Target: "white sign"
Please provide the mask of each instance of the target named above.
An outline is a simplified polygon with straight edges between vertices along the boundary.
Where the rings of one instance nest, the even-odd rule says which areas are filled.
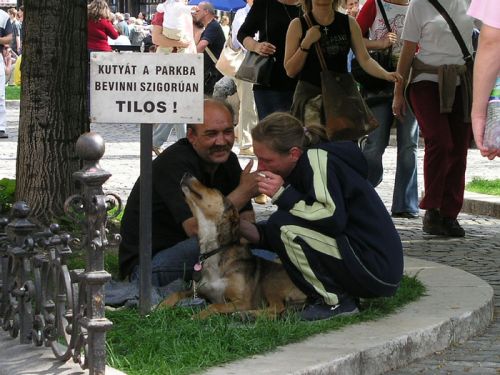
[[[203,54],[174,54],[92,52],[90,60],[90,114],[92,123],[203,123]]]

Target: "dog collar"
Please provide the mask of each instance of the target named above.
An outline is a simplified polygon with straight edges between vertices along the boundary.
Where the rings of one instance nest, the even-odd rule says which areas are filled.
[[[214,255],[229,248],[235,244],[239,243],[238,242],[234,242],[227,245],[225,245],[210,251],[199,256],[199,261],[200,265],[202,263],[209,258]]]

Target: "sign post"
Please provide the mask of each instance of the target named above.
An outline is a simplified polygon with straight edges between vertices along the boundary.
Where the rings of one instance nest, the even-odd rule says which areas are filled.
[[[151,223],[152,211],[152,123],[203,123],[203,54],[168,54],[92,52],[90,59],[90,109],[91,123],[136,123],[141,124],[140,177],[140,240],[139,248],[140,258],[140,292],[139,307],[142,315],[148,314],[151,309],[151,289],[152,227]]]

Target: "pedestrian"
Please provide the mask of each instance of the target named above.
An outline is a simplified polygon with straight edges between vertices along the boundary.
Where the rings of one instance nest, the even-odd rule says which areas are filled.
[[[175,27],[175,22],[170,24],[165,22],[165,18],[168,14],[163,3],[159,10],[154,15],[152,21],[152,40],[156,46],[156,52],[165,54],[168,53],[196,53],[196,47],[194,41],[194,35],[183,38],[169,38],[167,34],[173,36],[164,29],[172,26]],[[168,139],[173,129],[178,140],[186,136],[186,125],[182,123],[177,123],[173,124],[153,124],[153,152],[158,156],[162,151],[162,146]],[[193,26],[191,17],[191,33],[193,33]],[[176,15],[170,14],[171,17]]]
[[[145,29],[143,25],[143,21],[139,19],[135,19],[134,23],[130,29],[130,39],[131,45],[136,46],[141,46],[144,39],[148,34],[149,36],[149,31]]]
[[[122,34],[126,36],[127,37],[129,37],[129,31],[128,24],[127,22],[130,17],[131,16],[127,13],[123,14],[119,12],[116,12],[115,15],[117,21],[117,25],[116,23],[117,28],[122,30]],[[124,17],[128,16],[127,17],[127,18]]]
[[[491,92],[494,87],[500,89],[500,12],[497,11],[498,3],[492,0],[472,0],[468,14],[483,22],[479,39],[479,46],[476,55],[474,69],[473,102],[471,115],[472,123],[472,128],[476,145],[479,149],[482,155],[491,159],[495,157],[500,157],[500,148],[489,148],[484,146],[483,139],[487,115],[487,107]],[[500,133],[499,124],[497,119],[496,128],[497,126],[496,134]]]
[[[222,29],[224,33],[224,34],[226,41],[228,37],[231,29],[229,17],[225,15],[224,14],[221,18],[220,23]]]
[[[284,64],[286,72],[289,77],[296,77],[298,81],[293,98],[291,113],[305,123],[321,123],[321,114],[322,102],[315,106],[315,110],[310,110],[311,98],[313,102],[321,93],[321,70],[320,61],[314,45],[318,43],[324,55],[328,69],[335,72],[346,73],[349,50],[352,48],[362,68],[371,75],[392,82],[399,79],[399,75],[393,72],[389,73],[370,57],[364,45],[359,26],[353,18],[338,12],[339,0],[304,0],[303,5],[304,16],[293,20],[286,35],[286,47]],[[308,26],[306,16],[310,18],[312,26]]]
[[[232,108],[225,103],[212,98],[204,100],[204,123],[188,125],[187,138],[180,139],[154,160],[152,167],[152,255],[152,281],[154,286],[163,286],[181,277],[190,281],[194,264],[198,261],[199,251],[197,237],[197,224],[183,196],[179,182],[187,171],[206,186],[219,189],[239,209],[241,217],[254,222],[255,216],[250,200],[257,192],[255,177],[256,173],[250,173],[252,162],[242,171],[236,155],[230,151],[234,142],[234,129]],[[138,179],[133,188],[127,201],[121,224],[121,233],[122,239],[119,249],[119,264],[121,277],[133,280],[138,279],[139,247],[139,214],[140,184]]]
[[[4,52],[5,46],[9,46],[12,40],[13,34],[13,30],[11,21],[9,16],[7,12],[0,10],[0,50],[2,58],[0,58],[0,138],[8,138],[8,135],[6,131],[7,120],[6,115],[5,91],[6,81],[6,67],[4,61]]]
[[[19,23],[20,27],[20,33],[19,31],[20,37],[19,42],[17,48],[17,54],[20,55],[22,54],[22,48],[26,31],[24,25],[24,6],[21,5],[18,10],[17,15],[17,19]]]
[[[317,320],[358,313],[358,299],[393,295],[399,286],[403,272],[403,253],[401,241],[387,210],[375,190],[366,179],[367,168],[366,161],[355,142],[328,142],[325,128],[319,125],[303,125],[298,119],[287,113],[275,113],[262,120],[252,131],[253,145],[258,161],[258,191],[270,196],[277,208],[266,223],[254,224],[242,221],[241,229],[244,236],[258,247],[276,251],[289,276],[297,287],[308,296],[308,305],[298,315],[305,320]]]
[[[17,10],[14,8],[8,8],[8,13],[10,17],[11,23],[13,27],[13,36],[11,44],[10,44],[13,51],[18,55],[20,50],[21,42],[21,21],[20,23],[17,17]]]
[[[170,39],[177,40],[182,40],[189,43],[186,51],[180,47],[160,47],[159,52],[170,53],[174,52],[181,53],[196,53],[196,47],[194,42],[193,25],[191,12],[191,8],[184,4],[184,0],[167,0],[157,6],[157,12],[163,14],[162,34]]]
[[[96,51],[111,52],[113,48],[109,45],[108,38],[115,40],[120,36],[118,31],[113,25],[111,21],[112,17],[112,14],[105,0],[93,0],[88,4],[87,11],[87,48],[89,52]]]
[[[344,0],[342,8],[344,8],[346,12],[346,14],[354,18],[356,18],[358,15],[361,9],[359,2],[359,0]]]
[[[237,93],[240,103],[237,129],[237,138],[239,146],[239,155],[244,156],[252,156],[253,154],[251,134],[251,130],[255,127],[258,121],[256,106],[253,91],[253,84],[249,82],[243,81],[236,78],[234,80],[236,85]],[[247,0],[246,7],[238,9],[234,17],[232,25],[232,30],[230,35],[232,44],[235,50],[242,48],[246,51],[245,47],[238,41],[237,37],[240,27],[244,22],[253,4],[253,0]]]
[[[204,28],[199,41],[196,47],[198,53],[204,53],[204,94],[210,97],[213,93],[215,83],[221,79],[222,75],[215,66],[218,59],[225,43],[225,39],[223,31],[220,25],[215,18],[215,10],[211,2],[203,1],[194,7],[194,12],[193,16],[195,21],[203,23]]]
[[[424,194],[419,206],[426,211],[423,220],[423,231],[429,234],[456,237],[463,237],[466,233],[456,219],[462,207],[464,195],[467,152],[471,141],[470,108],[470,80],[462,51],[447,22],[429,0],[412,0],[409,5],[401,38],[403,42],[397,69],[403,77],[404,81],[396,83],[393,101],[393,112],[398,119],[403,119],[407,111],[404,95],[404,82],[408,83],[409,102],[414,113],[423,136],[425,148],[424,165]],[[467,0],[439,0],[453,21],[465,42],[468,51],[472,51],[472,39],[473,21],[466,13],[468,5]]]
[[[284,69],[285,43],[287,29],[291,21],[299,15],[298,0],[254,0],[253,4],[237,34],[238,41],[248,50],[263,56],[271,56],[275,58],[269,86],[254,84],[253,90],[257,113],[259,120],[276,111],[290,111],[294,92],[297,80],[288,77]],[[258,34],[258,40],[254,39]]]
[[[396,119],[392,111],[392,105],[394,85],[392,84],[380,90],[369,90],[362,88],[365,100],[379,124],[379,127],[369,134],[363,149],[363,153],[368,161],[368,178],[374,187],[378,186],[383,180],[383,155],[389,143],[392,125],[396,126],[397,148],[396,170],[391,211],[393,217],[413,219],[418,217],[419,210],[418,203],[417,160],[417,152],[419,136],[417,123],[412,112],[408,110],[405,115]],[[368,50],[389,50],[395,67],[401,50],[402,42],[400,38],[409,4],[407,0],[367,0],[356,19],[360,27],[362,35],[366,35],[370,37],[363,39]],[[387,29],[382,12],[386,15],[391,30]]]

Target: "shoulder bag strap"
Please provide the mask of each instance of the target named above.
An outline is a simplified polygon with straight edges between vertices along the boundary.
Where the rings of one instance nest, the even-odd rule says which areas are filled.
[[[387,15],[383,6],[382,0],[377,0],[378,5],[381,13],[384,20],[385,25],[388,31],[388,32],[392,32],[392,31]],[[387,49],[389,54],[392,55],[393,46],[392,45]]]
[[[314,43],[314,44],[317,55],[323,72],[328,70],[324,56],[318,41]],[[312,23],[308,13],[304,13],[304,17],[309,28],[312,27]]]
[[[205,49],[205,50],[211,59],[214,63],[217,63],[217,59],[213,53],[208,46]]]
[[[462,37],[455,24],[448,13],[440,3],[436,0],[428,0],[437,10],[447,22],[451,30],[461,49],[465,62],[467,63],[473,60],[473,58],[466,46],[466,45]]]
[[[392,31],[387,15],[383,6],[382,0],[377,0],[378,5],[381,13],[384,20],[385,25],[388,31],[390,32]]]

